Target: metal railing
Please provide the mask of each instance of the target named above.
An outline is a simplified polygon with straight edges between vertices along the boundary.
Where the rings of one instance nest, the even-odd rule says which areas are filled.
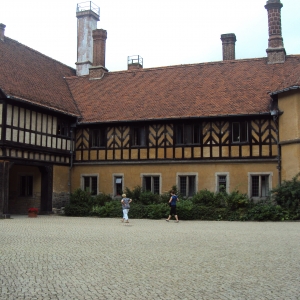
[[[141,64],[139,65],[143,66],[143,58],[141,56],[137,55],[132,55],[134,56],[128,56],[128,65],[135,64]]]
[[[88,1],[84,2],[77,4],[77,12],[87,11],[90,10],[97,14],[98,15],[100,15],[100,8],[95,4],[91,1]]]

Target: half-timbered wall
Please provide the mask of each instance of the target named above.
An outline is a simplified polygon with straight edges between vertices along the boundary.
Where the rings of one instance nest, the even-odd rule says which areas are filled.
[[[234,141],[232,135],[232,127],[235,120],[229,120],[202,121],[199,125],[199,135],[192,143],[183,143],[179,144],[176,140],[177,130],[176,124],[172,123],[154,123],[147,126],[140,124],[146,127],[146,141],[145,145],[133,145],[133,125],[121,126],[107,126],[105,129],[106,143],[100,147],[92,147],[90,142],[92,129],[87,127],[77,128],[76,139],[76,161],[119,161],[148,160],[200,160],[223,159],[260,158],[267,158],[276,157],[277,153],[277,149],[276,126],[271,118],[257,119],[247,121],[247,140],[239,142]]]
[[[69,155],[71,148],[71,138],[69,134],[60,134],[59,121],[57,117],[52,115],[28,109],[14,105],[7,104],[6,115],[6,121],[5,142],[7,146],[6,151],[6,156],[11,157],[36,160],[42,160],[61,163],[69,163]]]

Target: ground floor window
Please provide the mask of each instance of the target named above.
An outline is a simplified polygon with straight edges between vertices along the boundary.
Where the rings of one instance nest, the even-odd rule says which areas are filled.
[[[143,190],[148,191],[150,191],[155,194],[160,194],[160,176],[150,175],[143,175],[143,182],[142,187],[143,185]]]
[[[94,176],[82,175],[82,188],[83,190],[88,192],[92,195],[97,195],[98,193],[98,176],[96,175]]]
[[[181,195],[185,197],[192,197],[196,192],[196,176],[192,175],[193,176],[179,176],[179,190]]]
[[[114,173],[113,178],[113,195],[116,196],[121,196],[123,192],[123,174],[121,175],[115,175]]]
[[[219,172],[215,173],[216,182],[216,186],[215,191],[218,192],[225,192],[229,193],[229,173],[227,172]]]
[[[24,175],[20,176],[20,196],[24,196],[28,197],[33,196],[33,176],[31,175]]]
[[[271,189],[271,182],[272,178],[271,174],[266,173],[262,174],[256,174],[258,173],[252,174],[250,172],[249,185],[249,196],[253,198],[264,198],[268,196]]]

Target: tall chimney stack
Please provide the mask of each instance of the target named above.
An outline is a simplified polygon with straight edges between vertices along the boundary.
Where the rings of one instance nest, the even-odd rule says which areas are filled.
[[[93,64],[93,41],[92,34],[93,30],[97,29],[97,23],[100,19],[100,8],[95,5],[90,1],[78,4],[77,5],[77,10],[76,14],[77,20],[77,55],[76,70],[77,76],[88,75],[89,73],[89,69]]]
[[[89,68],[89,75],[90,79],[101,79],[108,70],[105,67],[105,57],[106,47],[107,31],[102,29],[93,30],[92,36],[93,38],[93,66]]]
[[[105,55],[106,47],[107,31],[102,29],[97,29],[93,31],[93,66],[101,66],[105,67]]]
[[[236,35],[233,33],[229,33],[227,34],[222,34],[221,36],[222,44],[223,60],[235,60],[235,49]]]
[[[269,32],[268,47],[266,50],[268,58],[268,64],[280,63],[284,63],[285,59],[286,53],[283,43],[281,23],[281,9],[284,5],[278,0],[268,0],[265,6],[267,10],[268,14],[268,30]]]
[[[4,41],[5,33],[5,28],[7,26],[1,23],[0,24],[0,40],[3,41]]]

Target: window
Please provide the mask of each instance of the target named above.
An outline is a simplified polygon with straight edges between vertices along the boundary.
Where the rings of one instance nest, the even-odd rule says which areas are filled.
[[[196,176],[179,176],[179,190],[182,195],[186,197],[192,197],[196,192]]]
[[[97,195],[98,193],[98,176],[82,176],[83,182],[83,190],[89,192],[90,192],[91,195]]]
[[[143,176],[143,183],[142,185],[144,190],[146,191],[150,191],[155,194],[160,194],[160,176]]]
[[[28,197],[33,196],[33,176],[26,175],[24,176],[20,176],[20,196],[24,196]]]
[[[57,135],[65,136],[69,136],[69,132],[70,130],[69,126],[65,121],[58,119],[57,122]]]
[[[244,122],[233,122],[232,125],[232,142],[236,143],[241,142],[247,142],[248,140],[248,124],[245,120]]]
[[[176,144],[199,144],[200,142],[200,128],[199,124],[180,124],[176,126],[176,134],[175,132],[176,140]]]
[[[254,198],[264,198],[268,196],[269,192],[272,188],[272,172],[268,173],[248,173],[248,193],[249,197]]]
[[[229,172],[216,172],[215,175],[215,192],[224,192],[222,191],[229,193],[229,189],[230,181]]]
[[[90,140],[90,147],[104,147],[106,142],[105,139],[105,130],[103,129],[91,129]]]
[[[146,146],[146,130],[145,126],[140,126],[142,127],[133,127],[132,130],[132,146]]]
[[[121,175],[113,175],[114,187],[113,195],[116,196],[121,196],[123,191],[123,176]]]

